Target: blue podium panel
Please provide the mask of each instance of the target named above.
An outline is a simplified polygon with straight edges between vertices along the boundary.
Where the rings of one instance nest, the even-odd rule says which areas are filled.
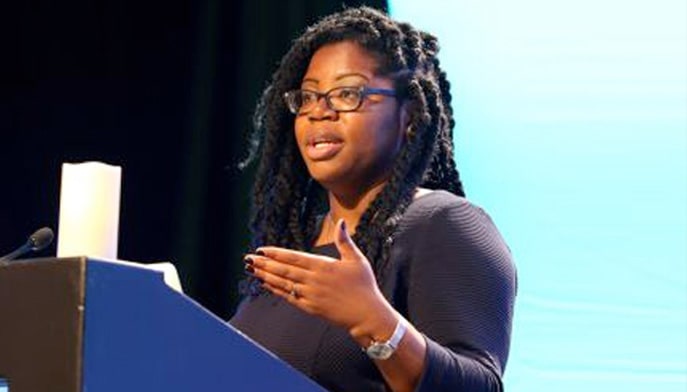
[[[301,374],[184,295],[173,290],[165,284],[161,273],[136,267],[89,259],[86,269],[86,287],[82,385],[85,392],[186,391],[325,391],[320,386]]]

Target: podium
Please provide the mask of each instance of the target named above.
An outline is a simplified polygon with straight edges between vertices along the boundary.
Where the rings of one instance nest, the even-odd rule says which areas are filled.
[[[117,392],[158,391],[162,392],[215,391],[313,391],[324,392],[322,388],[186,296],[171,289],[164,283],[162,273],[139,267],[80,257],[70,258],[50,258],[19,261],[0,267],[0,379],[6,379],[9,392],[36,392],[53,391],[76,392]]]

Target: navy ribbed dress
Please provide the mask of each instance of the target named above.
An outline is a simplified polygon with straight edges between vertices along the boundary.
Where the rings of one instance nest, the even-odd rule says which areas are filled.
[[[399,222],[390,251],[391,268],[383,282],[378,282],[384,294],[391,304],[423,334],[427,343],[426,363],[417,391],[428,392],[455,391],[502,391],[501,378],[508,355],[516,285],[516,275],[510,252],[490,218],[483,210],[464,199],[444,191],[434,191],[414,200]],[[330,391],[389,391],[374,363],[345,331],[301,311],[275,296],[264,294],[244,299],[230,323],[257,342]],[[333,244],[314,248],[313,252],[336,257],[337,253]]]

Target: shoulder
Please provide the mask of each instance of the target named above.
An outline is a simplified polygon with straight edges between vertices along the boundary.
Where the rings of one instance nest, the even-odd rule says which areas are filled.
[[[399,224],[399,231],[424,231],[428,229],[439,229],[446,226],[461,230],[467,230],[486,225],[493,226],[493,222],[489,216],[483,209],[464,198],[442,190],[438,190],[424,194],[413,201],[409,206]]]
[[[445,266],[460,260],[462,266],[473,265],[483,269],[487,264],[498,265],[498,269],[512,269],[510,250],[490,216],[482,208],[463,198],[445,191],[434,191],[414,200],[408,208],[399,223],[394,241],[412,255],[423,260],[423,266],[434,263],[441,263]]]

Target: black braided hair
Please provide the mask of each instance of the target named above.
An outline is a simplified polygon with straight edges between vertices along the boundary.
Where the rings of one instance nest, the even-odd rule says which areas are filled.
[[[346,9],[326,17],[307,29],[303,35],[297,38],[273,75],[271,84],[264,90],[255,113],[251,156],[260,155],[253,195],[253,207],[250,225],[252,236],[251,246],[273,245],[309,251],[318,234],[318,221],[328,208],[325,189],[311,178],[297,148],[294,133],[294,116],[288,110],[282,98],[285,92],[299,87],[314,52],[325,44],[346,41],[356,42],[374,56],[378,62],[377,75],[392,77],[397,94],[409,105],[409,123],[407,140],[395,162],[388,182],[368,207],[359,221],[354,239],[372,265],[378,280],[382,279],[387,265],[392,235],[401,216],[412,201],[415,189],[420,186],[432,189],[443,189],[460,196],[464,193],[453,156],[452,130],[455,124],[451,107],[450,85],[437,57],[439,49],[437,39],[432,35],[391,19],[386,14],[368,7]],[[249,280],[242,290],[244,294],[255,292],[256,283]]]

